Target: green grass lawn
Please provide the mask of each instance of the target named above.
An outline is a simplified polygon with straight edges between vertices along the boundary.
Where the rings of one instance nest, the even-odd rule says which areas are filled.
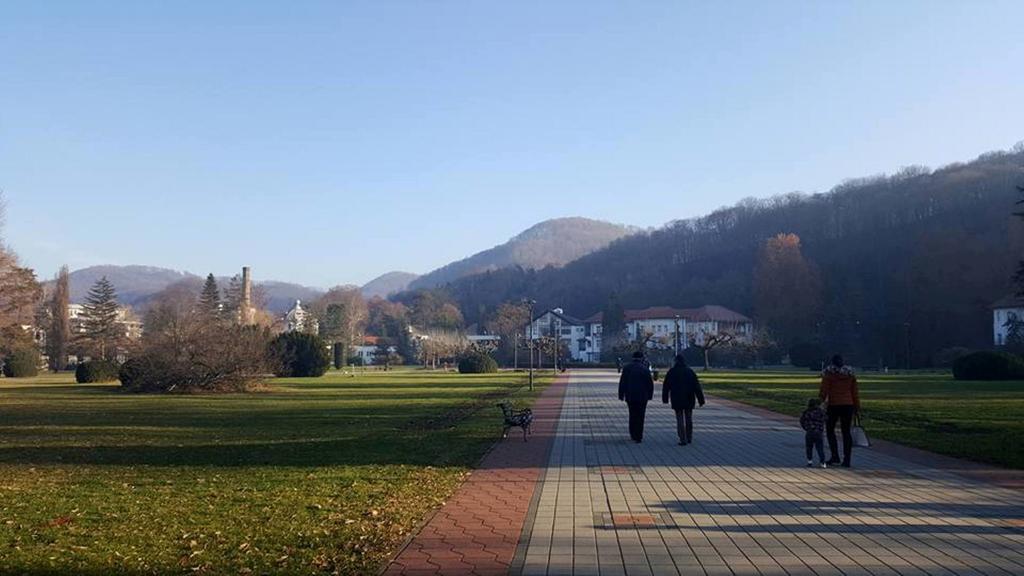
[[[333,373],[318,379],[281,379],[269,381],[266,390],[249,394],[170,396],[124,394],[114,385],[75,385],[70,375],[48,376],[25,380],[0,379],[0,573],[160,574],[171,573],[326,573],[363,574],[375,572],[428,512],[448,499],[467,471],[500,435],[500,412],[493,404],[506,397],[523,406],[536,397],[525,389],[523,374],[469,375],[407,371],[370,372],[354,377]]]
[[[870,436],[957,457],[1018,469],[1024,468],[1024,382],[979,382],[955,381],[950,374],[859,374],[864,425]],[[792,415],[800,415],[808,398],[818,395],[819,375],[811,372],[774,372],[740,371],[699,373],[708,393]]]

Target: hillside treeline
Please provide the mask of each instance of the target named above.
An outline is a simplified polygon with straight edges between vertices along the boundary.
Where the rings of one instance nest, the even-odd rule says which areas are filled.
[[[613,295],[628,308],[662,305],[693,307],[714,302],[753,316],[768,333],[784,331],[783,344],[814,343],[825,349],[841,351],[860,365],[929,366],[940,363],[945,351],[955,347],[991,347],[991,302],[1015,291],[1011,278],[1024,245],[1024,224],[1012,216],[1018,196],[1016,186],[1024,181],[1024,148],[1018,145],[1013,152],[988,153],[969,163],[952,165],[933,171],[919,167],[906,168],[893,175],[850,180],[821,195],[790,194],[766,199],[748,199],[700,218],[673,222],[659,229],[626,237],[563,267],[535,271],[512,267],[464,278],[446,285],[443,291],[459,305],[467,323],[485,322],[501,303],[529,297],[537,300],[539,308],[559,306],[580,318],[603,309]],[[772,302],[770,294],[784,294],[788,291],[769,289],[771,267],[759,266],[769,240],[781,234],[798,236],[800,256],[806,259],[812,295],[801,294],[802,302]],[[794,323],[778,319],[786,306],[805,306],[805,310],[782,316],[799,319]]]

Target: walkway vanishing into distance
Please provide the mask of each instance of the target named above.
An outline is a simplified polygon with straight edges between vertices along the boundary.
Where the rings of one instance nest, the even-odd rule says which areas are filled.
[[[535,575],[877,575],[1024,574],[1024,491],[1000,487],[875,449],[855,450],[853,470],[804,468],[803,435],[796,422],[710,398],[708,406],[697,411],[694,445],[678,447],[673,412],[659,402],[649,406],[644,444],[636,445],[628,438],[625,406],[616,399],[617,375],[612,371],[578,371],[554,390],[550,401],[561,400],[560,416],[547,423],[550,432],[525,445],[534,451],[548,450],[547,465],[533,474],[518,470],[519,480],[536,477],[533,487],[515,492],[519,499],[530,498],[526,513],[504,526],[506,531],[520,528],[511,560],[504,553],[477,572]],[[404,573],[473,574],[475,548],[463,556],[458,543],[495,535],[482,512],[480,524],[447,522],[457,530],[439,557],[461,562],[444,569],[414,544],[407,548],[421,552],[419,566],[406,563]],[[523,448],[514,434],[495,449]],[[467,483],[461,491],[479,492],[485,486]],[[446,505],[435,518],[449,519]],[[484,467],[484,472],[499,481],[502,476]]]

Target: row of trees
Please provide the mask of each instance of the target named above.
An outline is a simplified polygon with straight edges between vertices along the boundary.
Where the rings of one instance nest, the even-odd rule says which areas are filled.
[[[73,333],[69,309],[69,275],[66,265],[60,269],[50,290],[46,291],[38,281],[33,270],[20,265],[16,254],[5,245],[0,234],[0,360],[19,356],[23,375],[33,375],[40,362],[39,346],[41,342],[51,370],[64,370],[69,354],[107,359],[116,355],[125,341],[115,288],[105,277],[93,286],[86,299],[78,328]],[[0,233],[4,212],[3,200],[0,196]]]

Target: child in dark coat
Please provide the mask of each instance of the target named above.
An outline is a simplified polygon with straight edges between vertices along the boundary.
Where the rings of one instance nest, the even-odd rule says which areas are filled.
[[[807,467],[813,467],[812,450],[816,450],[821,468],[825,468],[824,445],[823,435],[827,417],[826,413],[821,407],[821,401],[817,398],[813,398],[808,401],[807,407],[801,416],[800,423],[805,432],[805,440]]]

